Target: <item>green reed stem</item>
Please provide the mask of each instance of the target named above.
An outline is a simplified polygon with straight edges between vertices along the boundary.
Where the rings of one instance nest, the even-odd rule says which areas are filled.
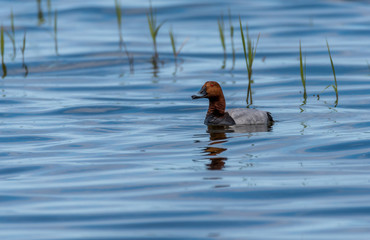
[[[154,51],[154,59],[155,61],[158,59],[157,44],[156,39],[158,32],[161,27],[165,22],[164,21],[158,25],[157,26],[156,10],[152,8],[151,0],[150,3],[149,12],[147,13],[148,27],[149,25],[150,34],[152,38]]]
[[[326,41],[327,47],[332,69],[334,78],[334,85],[331,85],[333,88],[336,94],[336,97],[335,106],[339,105],[338,104],[338,98],[339,100],[338,92],[338,88],[336,76],[334,65],[331,54],[329,45],[327,39]]]
[[[2,27],[1,25],[0,40],[1,55],[2,63],[2,67],[3,73],[2,78],[5,78],[7,74],[7,69],[4,61],[4,57],[5,53],[4,54],[5,48],[4,31],[3,25]]]
[[[306,55],[303,62],[301,46],[301,40],[299,43],[299,49],[300,67],[300,71],[301,79],[304,91],[303,97],[304,99],[304,104],[305,104],[307,99],[306,84]]]
[[[235,66],[235,58],[236,58],[234,42],[234,28],[232,24],[231,12],[229,8],[228,13],[229,17],[230,33],[231,42],[232,52],[233,61],[231,70],[233,70]]]
[[[224,29],[224,22],[223,15],[221,15],[221,16],[218,20],[218,26],[220,39],[224,54],[224,58],[222,67],[220,68],[224,69],[226,65],[226,57],[227,59],[226,48],[225,40]]]
[[[57,33],[58,29],[57,20],[57,14],[58,16],[57,10],[55,10],[54,17],[54,35],[55,49],[56,55],[59,55],[58,50],[58,41],[57,36],[58,38]]]
[[[38,10],[38,25],[42,25],[45,21],[44,16],[42,10],[41,4],[41,0],[37,0]]]
[[[1,27],[1,36],[0,34],[1,38],[0,36],[1,40],[0,42],[1,48],[1,52],[2,64],[4,64],[4,54],[5,46],[4,48],[5,43],[4,38],[4,29],[2,25]]]
[[[122,25],[122,14],[121,5],[120,1],[116,0],[115,1],[115,7],[117,19],[118,28],[119,32],[120,44],[123,42],[122,31],[121,29]]]
[[[47,0],[47,4],[48,14],[48,23],[51,24],[52,14],[52,7],[51,0]]]
[[[248,73],[248,78],[249,82],[248,86],[247,97],[246,102],[247,100],[247,104],[253,104],[251,87],[252,79],[252,68],[254,59],[256,54],[256,50],[259,42],[260,34],[259,34],[257,38],[256,45],[254,45],[254,43],[251,39],[249,35],[248,28],[248,26],[246,26],[246,32],[247,44],[245,43],[245,39],[243,31],[243,27],[242,24],[241,19],[239,16],[240,29],[243,47],[244,55],[247,69]]]
[[[12,43],[13,49],[13,53],[12,60],[14,60],[16,56],[16,49],[15,34],[14,17],[13,11],[11,10],[10,18],[11,22],[11,32],[10,34],[7,30],[6,32],[7,36],[8,36]]]
[[[176,62],[177,58],[176,43],[173,32],[172,27],[171,27],[169,31],[170,41],[171,39],[171,44],[173,52],[173,54]]]
[[[117,19],[118,28],[119,36],[119,45],[121,52],[123,48],[128,59],[130,67],[130,71],[133,72],[134,72],[134,60],[133,55],[129,53],[125,42],[123,38],[122,31],[122,12],[121,3],[119,0],[115,0],[115,7]]]
[[[22,42],[23,44],[21,48],[22,56],[22,65],[25,69],[25,78],[28,74],[28,68],[26,64],[25,63],[25,57],[26,41],[26,32],[24,32],[23,42]]]
[[[23,42],[22,41],[23,44],[21,48],[23,62],[24,64],[24,55],[26,47],[26,32],[24,33]]]

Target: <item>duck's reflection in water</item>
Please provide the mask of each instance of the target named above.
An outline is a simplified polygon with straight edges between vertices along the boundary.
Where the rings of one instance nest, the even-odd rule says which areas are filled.
[[[224,168],[225,162],[228,158],[227,157],[223,157],[217,156],[226,151],[228,149],[214,146],[218,144],[226,143],[228,138],[226,133],[233,133],[231,132],[242,133],[265,132],[271,131],[273,125],[236,125],[234,126],[208,126],[207,132],[209,133],[210,142],[208,146],[203,149],[203,151],[211,162],[206,165],[209,170],[220,170]]]

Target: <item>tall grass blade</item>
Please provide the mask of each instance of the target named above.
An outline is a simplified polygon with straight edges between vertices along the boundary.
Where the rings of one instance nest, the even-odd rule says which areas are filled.
[[[224,21],[223,16],[222,14],[219,20],[218,18],[218,26],[220,39],[223,50],[224,56],[223,64],[221,68],[224,69],[226,65],[226,57],[227,59],[226,50],[225,38],[224,31]]]
[[[3,73],[2,78],[5,78],[7,74],[7,70],[4,60],[5,43],[4,36],[4,30],[3,26],[1,26],[0,39],[1,56],[2,62],[2,67]]]
[[[119,32],[120,46],[121,49],[122,47],[123,40],[121,26],[122,28],[122,14],[121,5],[119,1],[117,0],[115,0],[115,7],[117,19],[118,28]]]
[[[231,12],[229,8],[228,12],[229,18],[230,31],[230,35],[232,51],[232,58],[233,56],[232,66],[231,70],[233,70],[235,66],[235,58],[236,58],[234,42],[234,28],[232,24]]]
[[[300,67],[300,71],[301,79],[304,91],[303,97],[304,99],[303,104],[306,104],[307,99],[306,84],[306,57],[303,62],[301,46],[301,40],[299,43],[299,49]]]
[[[54,35],[55,49],[56,55],[59,55],[58,50],[58,41],[57,36],[58,38],[57,33],[58,29],[57,22],[57,10],[55,10],[54,17]]]
[[[334,78],[334,85],[331,85],[333,88],[336,94],[335,108],[338,104],[338,98],[339,100],[338,92],[338,88],[336,76],[334,65],[331,54],[329,45],[327,39],[326,41],[327,47],[332,69]]]

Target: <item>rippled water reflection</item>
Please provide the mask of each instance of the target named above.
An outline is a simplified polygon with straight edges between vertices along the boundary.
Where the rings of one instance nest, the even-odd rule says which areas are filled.
[[[10,12],[13,8],[17,50],[21,45],[23,34],[27,31],[27,47],[25,51],[26,74],[20,50],[12,61],[12,43],[5,34],[5,53],[6,75],[0,82],[0,182],[0,239],[299,239],[369,239],[369,211],[370,107],[369,36],[370,8],[367,1],[312,1],[308,2],[286,1],[153,1],[159,22],[167,20],[158,35],[159,62],[155,66],[151,60],[153,53],[146,17],[149,3],[145,1],[123,2],[123,35],[129,51],[134,55],[134,73],[130,72],[127,57],[119,51],[119,39],[114,1],[51,1],[52,11],[49,19],[47,1],[41,1],[42,22],[36,1],[3,1],[0,17],[6,31],[10,31]],[[219,81],[223,87],[228,107],[244,107],[248,83],[238,26],[239,13],[245,25],[248,21],[251,37],[261,34],[254,65],[253,107],[271,112],[276,122],[272,127],[246,126],[211,128],[203,125],[207,104],[206,100],[192,101],[190,97],[208,80]],[[233,15],[232,20],[235,30],[236,63],[233,71],[228,25],[226,25],[227,62],[223,70],[223,54],[216,21],[222,12],[226,16],[229,7]],[[307,58],[307,102],[303,102],[299,66],[299,39]],[[324,90],[333,80],[325,39],[329,41],[338,81],[339,103],[335,108],[335,92],[330,88]],[[178,44],[188,39],[175,65],[168,32],[172,25]],[[53,33],[53,11],[58,9],[58,57],[55,53]]]

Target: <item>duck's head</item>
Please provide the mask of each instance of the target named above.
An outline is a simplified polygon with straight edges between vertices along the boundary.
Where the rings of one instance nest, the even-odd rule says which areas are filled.
[[[202,87],[200,91],[199,91],[197,95],[193,95],[191,99],[207,98],[209,99],[218,98],[222,96],[223,98],[223,93],[221,87],[217,82],[213,81],[207,81]]]

